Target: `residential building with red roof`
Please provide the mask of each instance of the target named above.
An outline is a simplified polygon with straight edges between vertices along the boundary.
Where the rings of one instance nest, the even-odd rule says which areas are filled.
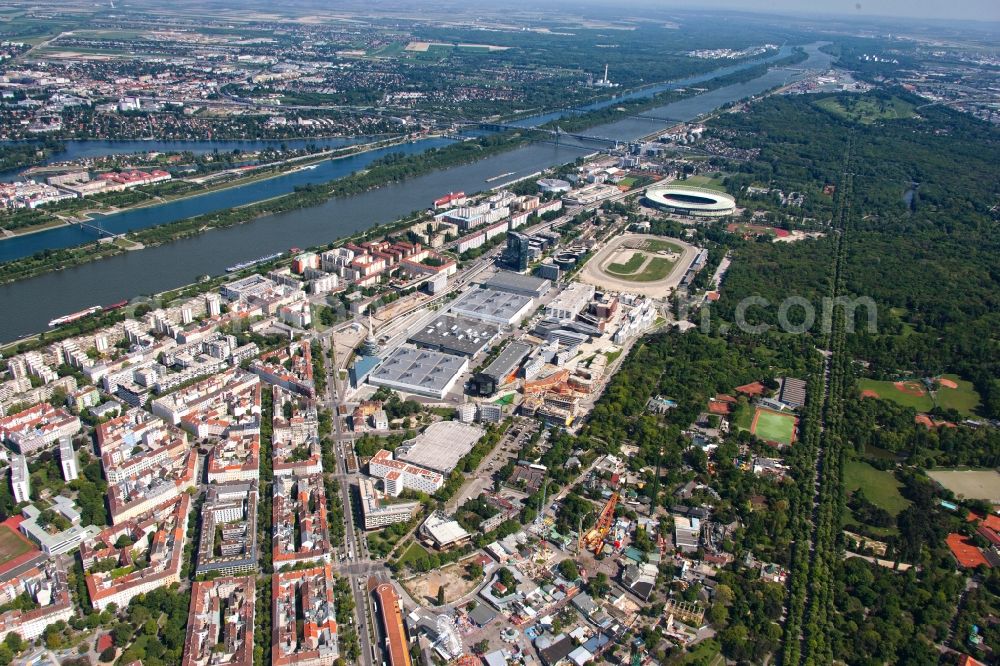
[[[255,577],[226,577],[208,581],[193,582],[184,651],[181,666],[253,666],[255,594]]]
[[[293,342],[286,347],[265,354],[251,363],[249,370],[270,384],[281,386],[286,389],[310,398],[315,397],[315,390],[310,343],[307,341]]]
[[[329,560],[331,556],[327,510],[327,498],[322,474],[304,476],[285,476],[276,478],[273,485],[272,524],[272,561],[276,569],[314,560]]]
[[[74,616],[75,612],[71,597],[66,571],[62,569],[53,561],[46,561],[33,566],[13,577],[7,579],[0,583],[0,603],[7,603],[22,595],[28,595],[39,607],[27,611],[11,610],[0,614],[0,641],[13,632],[25,640],[31,641],[41,636],[47,626],[60,621],[66,622]]]
[[[289,572],[278,572],[272,578],[272,666],[331,666],[339,655],[334,588],[335,583],[332,564]]]
[[[0,440],[5,441],[22,454],[29,455],[46,447],[53,445],[63,437],[72,437],[80,431],[81,427],[80,419],[61,408],[56,408],[45,401],[16,413],[0,418]]]
[[[158,506],[142,516],[103,530],[91,540],[81,543],[80,554],[86,577],[86,584],[91,602],[95,609],[102,610],[112,603],[123,609],[133,597],[179,581],[191,499],[185,492],[172,500]],[[117,545],[123,536],[129,545]],[[105,561],[114,566],[106,570]]]

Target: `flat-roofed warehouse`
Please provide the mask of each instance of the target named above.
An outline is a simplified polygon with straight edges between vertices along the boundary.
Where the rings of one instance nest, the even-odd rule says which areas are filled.
[[[571,320],[585,310],[594,296],[595,290],[593,285],[573,282],[545,307],[545,316],[562,320]]]
[[[523,295],[500,291],[488,288],[469,289],[452,304],[451,313],[501,325],[516,326],[529,313],[534,302],[532,298]]]
[[[496,324],[443,313],[427,325],[411,335],[408,341],[419,347],[451,354],[473,357],[492,343],[499,334],[499,328]]]
[[[394,452],[394,458],[447,475],[456,467],[461,458],[467,454],[486,432],[482,429],[476,426],[455,421],[441,421],[429,425],[426,430],[415,438],[403,442]]]
[[[481,371],[476,374],[473,380],[479,395],[492,395],[504,382],[507,377],[516,372],[522,362],[535,347],[525,343],[514,341],[509,344],[497,357],[494,361]]]
[[[552,287],[551,281],[547,279],[525,275],[510,271],[498,271],[497,273],[482,283],[484,287],[510,293],[518,294],[534,298],[542,298]]]
[[[378,368],[369,375],[368,382],[376,386],[383,386],[410,393],[441,399],[451,390],[458,379],[468,368],[468,358],[438,352],[407,347],[399,347]]]

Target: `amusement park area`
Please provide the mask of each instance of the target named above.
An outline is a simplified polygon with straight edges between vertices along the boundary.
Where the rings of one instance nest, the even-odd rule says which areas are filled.
[[[499,492],[485,492],[475,500],[499,510],[498,516],[536,501],[540,510],[532,523],[490,533],[503,538],[463,549],[457,561],[416,575],[396,579],[418,607],[406,618],[410,636],[440,658],[457,663],[476,654],[485,664],[533,664],[640,663],[647,655],[643,637],[653,633],[675,645],[689,647],[714,637],[706,612],[715,587],[713,577],[733,557],[722,552],[721,544],[735,527],[714,522],[709,508],[681,506],[651,511],[641,500],[642,480],[628,468],[623,457],[607,455],[580,469],[575,481],[553,497],[547,494],[546,467],[518,463]],[[782,577],[781,568],[755,563],[765,575]],[[568,467],[580,465],[570,457]],[[664,612],[648,613],[654,606]],[[447,560],[447,550],[437,554]],[[681,489],[692,494],[699,489]]]

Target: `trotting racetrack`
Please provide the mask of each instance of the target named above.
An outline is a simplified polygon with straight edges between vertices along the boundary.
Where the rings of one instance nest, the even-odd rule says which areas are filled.
[[[579,274],[579,280],[606,291],[625,292],[649,296],[655,298],[666,298],[677,286],[697,255],[697,248],[675,238],[640,234],[625,234],[612,239],[587,262]]]

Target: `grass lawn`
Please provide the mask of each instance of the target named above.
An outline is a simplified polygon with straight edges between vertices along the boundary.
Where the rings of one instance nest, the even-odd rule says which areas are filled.
[[[716,664],[724,664],[725,662],[720,653],[721,647],[718,641],[714,638],[710,638],[699,643],[688,653],[679,655],[675,658],[668,660],[666,664],[681,666],[716,666]]]
[[[415,562],[422,557],[429,555],[428,551],[416,542],[410,544],[399,558],[399,563],[401,566]]]
[[[33,546],[8,527],[4,526],[0,528],[0,564],[3,564],[33,550]]]
[[[606,271],[615,275],[626,276],[630,276],[638,270],[649,256],[642,252],[636,252],[624,263],[620,263],[608,264]]]
[[[675,185],[698,187],[715,190],[721,192],[727,192],[722,182],[722,177],[716,178],[704,175],[691,176],[684,180],[680,180],[676,181]]]
[[[974,388],[971,382],[960,379],[957,375],[943,375],[941,379],[949,380],[957,384],[957,388],[946,387],[942,385],[936,392],[936,402],[943,408],[952,408],[967,416],[971,416],[976,408],[980,405],[980,397]]]
[[[911,407],[920,412],[926,412],[933,408],[933,402],[926,392],[921,395],[916,395],[909,392],[900,391],[893,382],[868,379],[863,378],[859,380],[858,386],[860,391],[872,391],[880,398],[890,400],[904,406]]]
[[[910,118],[914,116],[914,106],[908,102],[898,97],[893,97],[888,100],[881,100],[863,96],[845,96],[825,98],[816,102],[817,106],[833,114],[851,121],[863,124],[870,124],[880,121]]]
[[[768,441],[772,441],[787,445],[793,441],[796,419],[792,414],[786,414],[758,408],[756,422],[753,432],[758,438]]]
[[[753,408],[748,405],[737,409],[732,416],[732,422],[738,430],[742,430],[749,431],[752,423]]]
[[[642,272],[636,275],[630,276],[631,280],[637,282],[654,282],[666,278],[670,273],[676,262],[662,257],[654,257]]]
[[[864,461],[856,460],[848,460],[844,469],[844,481],[845,489],[849,493],[861,488],[868,500],[895,516],[910,505],[909,501],[900,494],[899,489],[902,485],[890,472],[879,470]]]
[[[509,405],[513,403],[515,396],[514,392],[510,394],[502,397],[494,401],[493,400],[493,404],[505,405]]]
[[[625,177],[619,181],[618,185],[621,187],[630,188],[634,186],[637,181],[636,177]]]
[[[654,252],[658,252],[662,251],[679,253],[683,251],[681,247],[668,241],[656,239],[648,239],[644,241],[645,247],[647,249]]]

